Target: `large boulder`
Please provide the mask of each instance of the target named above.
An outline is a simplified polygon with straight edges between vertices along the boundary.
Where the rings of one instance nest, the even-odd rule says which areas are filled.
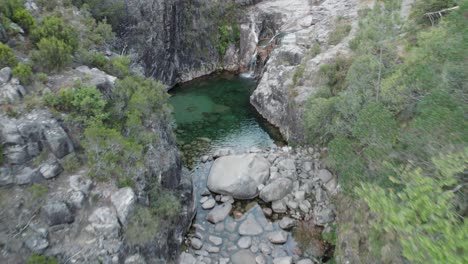
[[[276,201],[282,199],[292,191],[293,184],[291,180],[288,178],[278,178],[263,188],[260,193],[260,197],[263,201],[267,202]]]
[[[74,217],[72,213],[68,207],[66,203],[59,201],[49,201],[42,209],[42,213],[48,225],[51,226],[62,224],[68,224],[73,222],[74,221]]]
[[[269,177],[269,171],[270,163],[263,156],[256,154],[245,154],[241,155],[227,156],[217,159],[213,164],[209,176],[208,175],[207,187],[213,192],[231,196],[237,199],[251,199],[257,196],[258,192],[258,186],[265,183]]]
[[[106,238],[119,238],[120,226],[118,220],[117,213],[109,207],[100,207],[95,210],[88,219],[90,223],[90,227],[88,230],[95,234],[99,236],[103,236]]]
[[[68,154],[74,151],[73,143],[64,130],[56,121],[51,121],[45,124],[44,135],[47,143],[54,154],[58,158],[62,158]]]
[[[136,199],[135,193],[133,192],[132,188],[128,187],[125,187],[112,194],[111,199],[112,203],[114,206],[117,212],[118,217],[122,225],[126,225],[128,217],[132,210],[133,210]]]

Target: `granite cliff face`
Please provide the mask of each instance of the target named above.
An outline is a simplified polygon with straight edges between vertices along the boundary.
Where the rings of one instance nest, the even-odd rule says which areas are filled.
[[[177,0],[148,0],[142,1],[130,0],[126,1],[129,20],[124,35],[124,40],[130,53],[144,67],[145,75],[153,77],[169,86],[209,74],[217,70],[238,71],[237,48],[233,45],[229,46],[224,57],[220,55],[216,47],[218,40],[218,29],[229,7],[254,4],[257,0],[242,0],[230,1],[202,0],[189,1]]]
[[[272,0],[259,3],[250,9],[251,16],[253,16],[260,35],[268,30],[272,31],[276,37],[270,43],[267,47],[257,48],[259,56],[256,58],[263,67],[256,72],[260,80],[257,88],[251,97],[251,102],[259,112],[263,116],[271,123],[278,127],[285,138],[291,142],[304,142],[305,138],[302,121],[302,115],[308,98],[320,88],[318,72],[321,65],[332,62],[338,54],[346,54],[348,50],[348,43],[357,27],[357,20],[358,0],[295,1]],[[340,43],[333,45],[329,43],[329,36],[333,31],[338,18],[346,20],[352,27],[351,32]],[[317,52],[313,50],[318,44],[320,48]],[[299,70],[304,73],[294,76]]]

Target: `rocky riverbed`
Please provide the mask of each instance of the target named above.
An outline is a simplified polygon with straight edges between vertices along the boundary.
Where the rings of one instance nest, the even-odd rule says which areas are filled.
[[[336,178],[321,164],[319,152],[312,149],[294,149],[289,147],[261,149],[255,147],[245,153],[237,153],[229,149],[218,150],[214,155],[202,157],[192,173],[197,201],[197,213],[191,230],[186,240],[187,248],[180,256],[180,263],[236,263],[240,264],[255,263],[317,263],[321,258],[326,258],[327,246],[320,238],[321,232],[328,232],[335,216],[335,209],[330,200],[337,190]]]

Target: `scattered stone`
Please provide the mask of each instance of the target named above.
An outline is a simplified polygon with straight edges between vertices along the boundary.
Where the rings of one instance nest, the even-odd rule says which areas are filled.
[[[271,254],[271,250],[270,246],[265,243],[261,243],[259,246],[260,250],[264,255],[268,255]]]
[[[308,213],[310,209],[310,208],[306,203],[302,202],[299,204],[299,206],[300,210],[305,213]]]
[[[41,235],[39,234],[34,234],[25,241],[24,243],[27,248],[33,252],[37,254],[42,254],[46,249],[49,245],[49,243],[47,239]]]
[[[331,179],[327,184],[326,182],[325,186],[326,190],[330,193],[333,193],[337,187],[337,182],[336,178]]]
[[[129,187],[125,187],[120,189],[116,192],[112,194],[111,199],[113,205],[117,212],[118,217],[121,223],[125,226],[127,222],[129,214],[133,211],[135,202],[136,200],[136,196],[133,190]]]
[[[209,199],[205,201],[202,205],[202,207],[204,210],[208,210],[214,208],[216,204],[216,202],[213,198],[209,198]]]
[[[267,263],[264,256],[260,255],[258,255],[255,259],[257,264],[265,264]]]
[[[20,185],[30,184],[31,183],[39,181],[40,177],[41,177],[39,173],[36,171],[28,167],[26,167],[21,170],[20,170],[16,176],[16,183]]]
[[[211,192],[205,187],[201,193],[202,196],[210,196],[211,194]]]
[[[274,258],[279,258],[288,256],[288,254],[283,247],[274,247],[274,248],[271,255]]]
[[[274,244],[283,244],[287,241],[288,237],[288,233],[284,231],[280,230],[282,231],[276,231],[269,234],[268,237],[269,241]]]
[[[295,220],[288,217],[284,217],[280,220],[279,224],[280,228],[287,230],[295,226],[296,222]]]
[[[295,200],[300,201],[306,200],[305,199],[305,191],[301,190],[303,191],[296,191],[294,194]]]
[[[206,245],[206,250],[210,253],[218,253],[220,252],[220,248],[218,247],[208,245],[207,247]]]
[[[227,196],[223,195],[220,200],[220,201],[224,203],[231,202],[231,203],[235,201],[234,200],[232,196]]]
[[[44,136],[48,145],[54,154],[59,159],[74,151],[73,143],[72,142],[62,127],[55,121],[50,123],[46,124],[47,129],[44,129]]]
[[[314,264],[314,262],[310,259],[303,259],[301,260],[300,260],[296,263],[299,264]]]
[[[0,186],[5,186],[10,185],[14,183],[14,180],[11,174],[11,172],[9,168],[5,167],[1,167],[0,170]],[[0,154],[1,156],[1,152]]]
[[[39,171],[45,179],[50,179],[56,177],[61,173],[63,172],[63,169],[59,162],[56,160],[45,164],[40,167]]]
[[[210,222],[214,224],[215,224],[224,220],[229,214],[232,208],[232,204],[230,203],[223,203],[225,204],[218,205],[213,209],[211,211],[207,216],[206,219]]]
[[[5,67],[0,70],[0,85],[7,83],[10,80],[11,76],[12,69],[9,67]]]
[[[179,260],[179,264],[196,264],[197,262],[196,258],[192,255],[189,253],[183,252],[180,256]]]
[[[252,243],[252,238],[248,236],[244,236],[246,237],[241,237],[238,241],[237,243],[238,247],[242,249],[246,249],[250,248],[250,247]]]
[[[240,250],[231,256],[231,260],[232,264],[256,264],[255,255],[249,251],[247,250]]]
[[[75,191],[79,191],[86,195],[88,195],[90,189],[92,184],[92,181],[89,179],[81,175],[74,175],[70,177],[69,182],[71,189]]]
[[[292,261],[292,257],[288,256],[289,257],[282,257],[276,258],[273,260],[273,264],[290,264],[294,263]]]
[[[263,208],[262,210],[265,216],[267,217],[271,217],[273,212],[271,208],[265,207],[267,208]]]
[[[222,148],[224,149],[220,149],[216,150],[214,154],[213,153],[213,158],[216,159],[220,157],[232,155],[235,153],[234,150],[233,150],[229,148]]]
[[[201,161],[204,163],[208,162],[210,158],[209,156],[205,155],[201,157]]]
[[[216,246],[220,246],[221,245],[223,241],[221,237],[213,236],[211,234],[208,238],[208,240]]]
[[[296,201],[292,200],[291,200],[287,202],[287,207],[291,209],[291,210],[295,210],[297,209],[299,205]]]
[[[324,183],[328,183],[333,177],[332,173],[329,171],[325,169],[322,169],[318,171],[318,178],[320,178],[320,180]]]
[[[220,222],[216,224],[214,229],[215,229],[216,232],[223,232],[224,230],[224,222]]]
[[[272,210],[277,213],[285,213],[287,212],[287,208],[285,204],[284,200],[279,200],[277,201],[273,201],[272,204]]]
[[[207,197],[205,196],[201,198],[199,202],[200,202],[200,204],[206,203],[205,202],[209,199],[211,198],[209,197]]]
[[[333,221],[334,219],[334,214],[332,210],[328,208],[323,208],[323,209],[316,213],[316,224],[319,225],[324,225]]]
[[[88,219],[90,223],[90,231],[96,234],[96,235],[100,235],[109,238],[118,238],[119,236],[120,226],[118,220],[117,213],[109,207],[100,207],[95,210]]]
[[[46,205],[42,207],[42,213],[48,225],[51,226],[62,224],[68,224],[73,222],[74,221],[74,217],[72,213],[68,207],[66,203],[59,201],[48,201]]]
[[[78,208],[76,209],[81,209],[84,203],[85,197],[85,196],[82,192],[78,191],[74,191],[70,193],[69,199],[68,199],[73,207]]]
[[[263,201],[268,202],[275,201],[279,200],[283,198],[292,191],[292,182],[290,179],[286,178],[279,178],[264,187],[260,193],[260,197]]]
[[[190,240],[192,248],[196,249],[197,250],[201,249],[203,245],[203,243],[200,239],[196,238],[191,238],[191,240]]]
[[[269,176],[269,171],[270,163],[262,156],[258,154],[242,154],[244,155],[227,156],[217,159],[212,166],[208,178],[207,187],[213,192],[231,196],[237,199],[251,199],[258,195],[257,186],[265,183]]]
[[[137,254],[127,257],[124,263],[125,264],[146,264],[144,257],[139,254]]]
[[[261,225],[258,223],[253,214],[249,214],[244,222],[241,223],[239,227],[239,233],[240,235],[249,236],[254,236],[263,233],[263,229]]]

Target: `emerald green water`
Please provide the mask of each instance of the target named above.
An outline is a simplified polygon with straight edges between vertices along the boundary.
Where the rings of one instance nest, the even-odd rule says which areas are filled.
[[[170,91],[171,97],[169,101],[174,110],[174,115],[177,125],[176,131],[178,142],[185,155],[186,162],[191,163],[198,157],[209,154],[218,149],[229,147],[238,152],[245,151],[253,147],[273,147],[284,143],[277,129],[261,118],[249,102],[249,98],[255,88],[256,82],[252,79],[223,74],[212,76],[208,78],[194,81],[175,87]]]

